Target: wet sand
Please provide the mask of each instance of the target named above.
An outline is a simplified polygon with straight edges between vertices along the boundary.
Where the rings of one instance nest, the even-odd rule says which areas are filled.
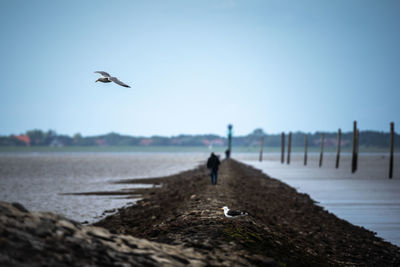
[[[133,206],[119,209],[116,213],[95,224],[106,228],[115,233],[127,234],[163,243],[189,247],[202,254],[211,256],[208,265],[229,265],[234,262],[239,265],[257,265],[262,266],[278,264],[293,266],[400,266],[400,248],[383,240],[367,229],[353,225],[326,211],[315,203],[307,194],[298,193],[295,189],[275,179],[271,179],[260,171],[236,161],[224,161],[221,167],[218,185],[214,186],[210,185],[207,168],[202,167],[167,177],[157,179],[158,184],[162,184],[162,188],[141,189],[143,199]],[[225,218],[220,208],[225,205],[231,208],[249,211],[249,216],[233,219]],[[128,184],[136,181],[124,181]],[[135,195],[135,189],[130,192]]]

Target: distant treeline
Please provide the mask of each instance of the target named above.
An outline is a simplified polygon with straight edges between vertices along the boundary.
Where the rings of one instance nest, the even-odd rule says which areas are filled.
[[[55,147],[70,146],[206,146],[223,147],[227,145],[227,138],[213,134],[203,135],[181,135],[170,137],[157,136],[145,137],[138,137],[111,133],[103,135],[85,137],[78,133],[72,136],[58,134],[54,131],[50,130],[46,132],[39,130],[31,130],[19,135],[0,136],[0,146],[51,146]],[[260,145],[261,136],[265,136],[264,143],[264,147],[279,147],[281,144],[281,134],[265,134],[262,129],[256,129],[250,134],[243,136],[234,136],[232,142],[232,146],[242,146],[247,147]],[[374,147],[381,148],[389,146],[389,133],[373,131],[361,131],[359,137],[359,145],[365,147]],[[309,140],[309,147],[316,147],[320,146],[322,132],[310,133],[294,132],[292,138],[292,145],[300,147],[304,146],[304,137],[307,133]],[[325,147],[333,147],[337,145],[337,132],[325,132]],[[350,147],[352,144],[352,132],[342,133],[342,147]],[[395,134],[395,146],[400,148],[399,135]],[[288,135],[286,132],[286,145]]]

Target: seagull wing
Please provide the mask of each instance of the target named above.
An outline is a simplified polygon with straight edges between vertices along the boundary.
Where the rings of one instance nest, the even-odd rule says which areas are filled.
[[[105,77],[109,78],[110,77],[111,77],[109,73],[102,71],[95,71],[95,73],[98,73]]]
[[[114,77],[109,77],[109,81],[110,80],[118,84],[119,85],[123,86],[124,87],[130,88],[130,86],[120,81],[118,78]]]
[[[235,210],[229,210],[227,213],[228,215],[233,216],[246,215],[246,213],[244,212],[239,211]]]

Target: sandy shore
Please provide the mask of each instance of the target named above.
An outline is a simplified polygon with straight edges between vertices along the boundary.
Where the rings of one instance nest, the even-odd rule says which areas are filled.
[[[144,198],[134,206],[120,209],[114,214],[95,224],[105,228],[116,234],[125,234],[171,245],[182,245],[206,256],[210,265],[229,265],[233,263],[241,265],[329,266],[400,266],[400,248],[382,240],[369,230],[351,224],[324,210],[305,194],[300,194],[294,189],[276,180],[249,166],[232,160],[224,161],[221,167],[218,185],[211,186],[207,169],[204,167],[163,178],[155,178],[150,181],[162,185],[162,187],[137,191],[131,190],[131,194],[142,193]],[[235,209],[246,210],[251,215],[236,219],[225,218],[220,208],[225,205]],[[120,181],[127,184],[141,182],[142,181]]]

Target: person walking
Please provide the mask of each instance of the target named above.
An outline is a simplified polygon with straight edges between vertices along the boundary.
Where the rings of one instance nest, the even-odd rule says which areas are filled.
[[[229,159],[230,157],[230,150],[228,149],[225,151],[226,159]]]
[[[218,174],[218,170],[220,163],[220,161],[218,157],[212,152],[207,162],[207,167],[210,171],[211,180],[211,184],[215,185],[217,184]]]

